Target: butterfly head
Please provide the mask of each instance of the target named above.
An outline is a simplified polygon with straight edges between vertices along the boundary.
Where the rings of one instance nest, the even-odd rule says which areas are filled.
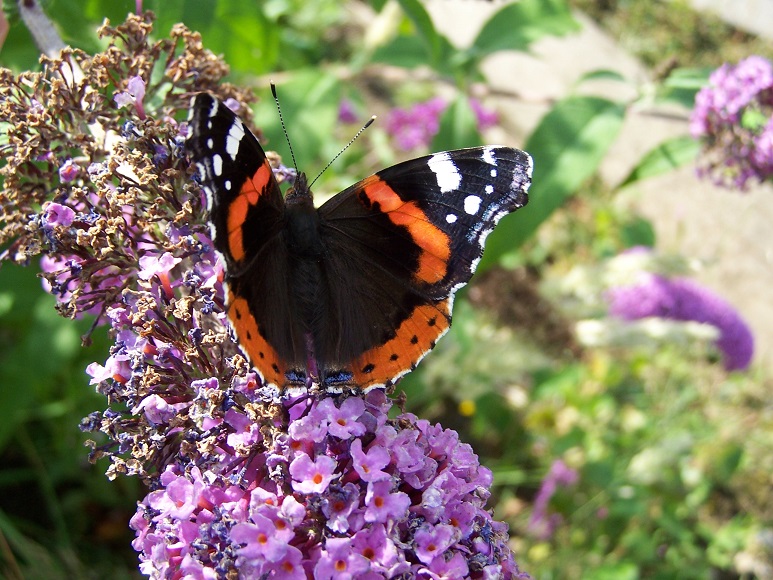
[[[286,206],[302,205],[313,207],[313,199],[305,173],[299,172],[296,177],[293,187],[289,188],[285,196],[285,202]]]

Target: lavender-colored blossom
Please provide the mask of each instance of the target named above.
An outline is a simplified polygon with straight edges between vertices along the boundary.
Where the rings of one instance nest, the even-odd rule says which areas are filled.
[[[334,436],[343,439],[348,439],[354,436],[362,435],[365,431],[364,425],[358,421],[366,409],[361,399],[351,398],[343,402],[340,408],[336,407],[332,400],[328,399],[320,402],[316,415],[323,417],[328,424],[328,432]]]
[[[78,165],[74,163],[72,159],[68,159],[59,167],[59,176],[62,183],[67,183],[72,181],[78,176],[79,170]]]
[[[643,280],[639,284],[611,289],[607,294],[612,314],[626,320],[635,320],[648,317],[658,317],[683,321],[693,321],[710,324],[718,328],[721,333],[716,345],[723,355],[723,362],[726,370],[744,370],[750,365],[754,350],[754,339],[750,329],[741,316],[732,305],[711,291],[688,279],[678,278],[669,279],[656,274],[642,274]]]
[[[140,119],[145,119],[146,115],[143,102],[146,90],[146,82],[139,76],[134,76],[129,79],[127,83],[127,90],[117,93],[114,98],[116,104],[120,107],[123,107],[134,104],[137,115]]]
[[[241,103],[237,99],[230,97],[224,101],[225,106],[234,113],[238,115],[242,107]]]
[[[288,544],[278,536],[276,527],[273,521],[261,514],[253,514],[250,518],[251,522],[235,524],[230,534],[232,541],[243,546],[237,550],[241,556],[251,560],[261,560],[269,562],[276,562],[284,557]]]
[[[47,226],[55,226],[57,225],[66,227],[71,225],[75,217],[75,211],[71,208],[55,202],[52,202],[45,206],[43,215]]]
[[[140,258],[139,263],[140,269],[137,274],[140,279],[145,280],[149,280],[154,276],[159,276],[166,275],[176,265],[181,262],[181,258],[175,257],[170,252],[166,252],[160,255],[147,255]]]
[[[359,506],[360,499],[359,494],[359,489],[354,483],[350,482],[342,486],[331,486],[328,496],[323,502],[322,507],[322,511],[327,519],[326,526],[335,532],[339,533],[343,533],[347,532],[350,526],[349,518],[353,510]]]
[[[552,536],[557,526],[561,521],[561,516],[557,514],[548,514],[548,508],[549,502],[559,487],[565,487],[573,485],[577,482],[578,476],[577,471],[567,466],[561,459],[554,461],[547,475],[543,481],[534,502],[534,508],[528,526],[531,533],[542,539],[547,539]]]
[[[369,483],[365,499],[365,507],[364,518],[366,522],[376,522],[385,523],[391,520],[402,518],[411,504],[411,500],[407,494],[403,492],[394,492],[393,487],[390,482],[383,481]]]
[[[356,123],[359,117],[358,116],[353,102],[348,99],[342,99],[339,104],[338,118],[341,123],[350,124]]]
[[[387,133],[391,135],[397,147],[405,151],[411,151],[415,149],[429,146],[432,139],[438,132],[440,125],[440,117],[447,107],[446,102],[441,98],[437,97],[427,101],[414,104],[411,108],[404,109],[398,108],[391,111],[387,117],[386,126]],[[485,108],[479,100],[472,98],[468,101],[475,116],[478,130],[482,131],[497,124],[499,120],[497,112]]]
[[[184,402],[175,404],[170,404],[162,397],[155,394],[151,394],[143,399],[140,404],[133,408],[132,412],[136,414],[142,411],[150,423],[156,425],[168,422],[180,411],[187,408],[189,404]],[[104,374],[100,373],[91,381],[93,382],[98,376],[100,380],[104,380]],[[109,378],[115,378],[112,374]],[[90,368],[94,369],[94,367],[90,365]]]
[[[418,103],[407,109],[395,109],[390,112],[386,121],[386,130],[392,137],[399,148],[405,151],[409,151],[421,147],[427,147],[439,129],[439,120],[440,116],[447,106],[444,100],[440,98],[434,98],[429,101]]]
[[[321,555],[314,568],[314,578],[318,580],[354,580],[369,570],[370,566],[369,560],[353,549],[351,538],[329,538]]]
[[[386,449],[378,445],[374,445],[365,453],[362,448],[362,443],[360,439],[356,439],[351,445],[350,450],[354,468],[362,480],[368,482],[373,482],[388,479],[390,475],[381,470],[389,464],[390,458]]]
[[[700,172],[710,175],[718,184],[745,188],[750,178],[762,181],[773,176],[773,83],[773,64],[761,56],[751,56],[734,65],[725,64],[710,75],[709,85],[698,92],[690,121],[691,134],[705,143]]]
[[[321,455],[315,459],[304,453],[297,456],[289,465],[289,472],[293,479],[292,483],[293,489],[301,493],[321,493],[325,491],[332,480],[334,476],[334,471],[337,465],[335,460],[325,455]]]
[[[476,98],[470,98],[469,101],[470,106],[476,117],[477,127],[480,132],[497,125],[499,122],[499,117],[497,112],[493,110],[485,108],[483,104]]]

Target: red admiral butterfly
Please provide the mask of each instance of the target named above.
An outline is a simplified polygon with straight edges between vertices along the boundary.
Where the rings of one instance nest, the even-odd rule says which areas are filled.
[[[450,326],[454,293],[469,281],[481,257],[485,239],[502,216],[525,205],[533,166],[529,155],[517,149],[489,146],[442,152],[404,162],[381,171],[347,188],[316,209],[303,172],[284,198],[259,141],[232,111],[208,94],[193,97],[190,122],[191,134],[187,144],[207,199],[214,245],[224,259],[229,317],[242,348],[265,384],[284,392],[290,388],[315,386],[329,392],[389,387],[414,368]]]

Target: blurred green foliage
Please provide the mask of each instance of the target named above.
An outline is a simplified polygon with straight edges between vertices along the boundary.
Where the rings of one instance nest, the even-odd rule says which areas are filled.
[[[400,383],[412,411],[459,431],[495,472],[496,513],[509,522],[518,562],[536,578],[681,578],[736,577],[736,555],[764,558],[773,512],[768,502],[771,426],[759,409],[772,404],[763,378],[721,373],[710,352],[665,345],[654,352],[631,348],[604,348],[583,352],[557,346],[548,331],[539,341],[539,322],[525,330],[496,319],[491,312],[459,300],[451,333],[417,370]],[[367,115],[434,95],[437,84],[450,85],[457,95],[443,114],[433,151],[482,143],[468,100],[471,84],[485,82],[480,63],[499,50],[527,51],[541,37],[572,33],[579,28],[563,0],[527,0],[501,6],[468,47],[458,48],[436,29],[422,2],[371,0],[370,7],[389,24],[388,10],[398,17],[373,41],[362,21],[350,15],[349,6],[338,1],[268,0],[254,4],[235,0],[157,0],[144,3],[157,14],[156,35],[162,37],[178,21],[201,33],[206,47],[225,56],[235,82],[254,85],[261,99],[254,110],[271,149],[290,157],[267,85],[270,77],[277,81],[282,109],[299,164],[311,173],[332,158],[352,135],[338,120],[338,104],[346,97]],[[0,571],[8,578],[117,578],[138,576],[127,523],[143,490],[129,477],[107,483],[100,466],[88,466],[77,422],[106,403],[90,386],[84,370],[88,362],[105,360],[110,340],[97,330],[92,347],[79,346],[92,321],[66,321],[55,314],[53,298],[43,293],[33,270],[5,264],[0,271],[0,455]],[[525,265],[540,277],[560,276],[572,261],[595,262],[635,245],[656,245],[650,222],[614,206],[617,191],[606,188],[593,176],[618,134],[631,103],[572,93],[555,103],[523,145],[535,158],[534,183],[527,208],[504,220],[490,238],[479,273],[502,263]],[[104,18],[120,22],[135,2],[108,0],[53,0],[43,5],[67,42],[91,52],[103,47],[94,31]],[[316,189],[334,191],[400,158],[378,123],[325,174]],[[541,540],[528,531],[531,504],[543,478],[558,457],[580,472],[578,484],[558,491],[549,508],[562,519],[553,536]],[[693,141],[680,137],[651,151],[621,184],[621,188],[692,161],[697,151]],[[37,69],[37,51],[9,0],[4,2],[12,25],[0,61],[15,70]],[[655,100],[689,107],[708,71],[676,69],[659,85]],[[396,67],[406,73],[403,85],[378,80],[379,66]],[[624,81],[615,71],[598,71],[582,78]],[[413,83],[411,74],[420,67],[432,71],[429,80]]]

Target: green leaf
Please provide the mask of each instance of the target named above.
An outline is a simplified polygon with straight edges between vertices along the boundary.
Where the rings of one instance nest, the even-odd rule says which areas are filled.
[[[171,0],[160,5],[156,13],[164,17],[158,21],[155,29],[159,35],[165,35],[174,23],[181,20],[189,27],[200,32],[205,46],[217,54],[223,54],[226,61],[235,70],[258,74],[271,71],[276,68],[279,56],[281,28],[266,16],[260,6],[252,5],[236,0],[222,0],[218,2],[187,2],[183,0]]]
[[[382,63],[409,69],[415,68],[427,64],[427,59],[426,46],[418,36],[407,36],[401,35],[396,37],[386,44],[378,47],[374,52],[370,60],[375,63]]]
[[[617,187],[621,188],[637,181],[671,171],[695,160],[701,148],[701,143],[689,136],[679,136],[665,141],[646,153],[625,179]]]
[[[502,50],[511,50],[526,51],[533,42],[545,36],[561,36],[579,29],[579,24],[574,20],[565,0],[523,0],[516,3],[508,4],[496,13],[486,22],[470,48],[470,52],[480,57]]]
[[[623,244],[628,248],[639,246],[654,247],[656,240],[656,234],[651,222],[641,217],[638,217],[624,224],[623,223],[620,233]]]
[[[399,35],[386,44],[378,47],[370,58],[370,62],[381,63],[410,69],[428,65],[428,56],[425,43],[417,36]],[[439,48],[440,54],[439,61],[433,65],[436,72],[442,75],[452,76],[456,70],[466,65],[465,56],[453,47],[445,36],[438,35]]]
[[[431,143],[431,149],[435,151],[456,149],[476,146],[484,144],[477,129],[476,117],[470,106],[467,98],[463,95],[459,95],[455,101],[446,109],[441,117],[439,131]]]
[[[613,70],[602,69],[598,70],[590,71],[581,76],[576,82],[577,85],[585,81],[598,80],[611,80],[625,82],[627,79],[620,73]]]
[[[623,105],[602,98],[586,96],[574,96],[559,102],[547,113],[526,143],[525,148],[534,158],[533,183],[529,193],[529,204],[514,217],[505,218],[488,238],[486,250],[480,268],[490,266],[529,238],[546,219],[597,170],[599,164],[619,133],[625,110]]]
[[[713,69],[707,68],[684,68],[680,69],[675,69],[663,82],[658,88],[655,95],[655,103],[661,104],[674,103],[689,109],[693,108],[696,93],[702,88],[708,84],[708,79]]]
[[[398,0],[401,7],[416,29],[418,34],[425,46],[430,62],[433,66],[438,63],[441,52],[441,44],[439,36],[429,15],[426,10],[418,0]]]

